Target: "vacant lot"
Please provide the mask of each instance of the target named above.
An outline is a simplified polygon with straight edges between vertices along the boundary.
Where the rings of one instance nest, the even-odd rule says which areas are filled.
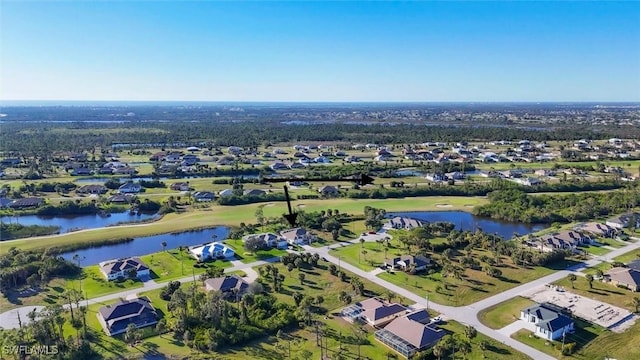
[[[587,297],[613,305],[626,309],[630,311],[636,311],[632,304],[633,297],[638,295],[629,290],[623,289],[598,281],[593,281],[593,288],[589,288],[589,285],[585,278],[580,277],[575,281],[573,287],[568,277],[566,277],[556,282],[553,284],[564,287],[568,291]]]
[[[534,304],[534,302],[526,298],[518,296],[480,311],[478,317],[483,324],[493,329],[499,329],[510,324],[519,319],[521,310],[526,308]]]
[[[523,267],[515,266],[509,257],[502,256],[503,265],[497,268],[502,272],[502,276],[498,278],[488,276],[485,272],[465,268],[461,280],[450,277],[444,277],[438,272],[430,275],[422,273],[414,275],[410,275],[404,272],[382,273],[377,276],[424,297],[428,295],[435,303],[458,306],[467,305],[514,287],[552,273],[555,268],[539,267]],[[490,252],[483,250],[472,250],[472,256],[478,260],[482,255],[492,256]],[[564,263],[558,266],[563,267]]]

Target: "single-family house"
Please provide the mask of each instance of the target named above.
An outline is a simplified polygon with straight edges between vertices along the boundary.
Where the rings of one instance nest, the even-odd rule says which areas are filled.
[[[109,190],[103,185],[96,184],[92,184],[90,185],[85,185],[80,187],[76,189],[76,193],[79,194],[103,194],[107,192]]]
[[[107,200],[111,203],[123,204],[127,204],[130,203],[133,198],[133,195],[129,194],[117,194],[110,196]]]
[[[304,229],[300,227],[282,231],[281,230],[280,234],[289,244],[296,245],[309,244],[316,240],[316,236]]]
[[[265,195],[266,193],[266,191],[259,189],[247,189],[249,190],[244,190],[243,195],[246,196],[250,197],[253,196],[258,196]]]
[[[221,191],[218,194],[219,197],[225,197],[232,196],[233,194],[233,190],[231,189],[225,189]]]
[[[213,192],[209,191],[199,191],[194,193],[193,192],[193,197],[196,202],[210,202],[214,200],[215,196]]]
[[[107,305],[99,309],[97,316],[103,328],[107,335],[112,336],[125,332],[129,324],[134,324],[137,329],[154,325],[158,322],[158,315],[149,298],[145,296],[132,299],[120,300],[116,303],[112,305]]]
[[[605,224],[617,229],[630,228],[640,228],[640,213],[632,212],[609,218]]]
[[[287,170],[288,168],[288,167],[284,162],[280,161],[276,161],[270,165],[270,168],[275,171],[276,170]]]
[[[608,225],[596,222],[589,222],[585,223],[579,224],[573,229],[577,231],[585,232],[594,236],[610,238],[614,237],[617,232],[616,229]]]
[[[251,238],[256,238],[264,241],[266,246],[272,248],[285,249],[288,247],[288,243],[286,239],[281,236],[271,233],[262,233],[260,234],[254,234],[246,235],[242,238],[243,242],[244,242]]]
[[[15,209],[36,208],[44,204],[45,201],[44,198],[34,197],[28,197],[30,198],[25,198],[17,199],[11,202],[8,206],[10,208]]]
[[[191,189],[190,186],[189,182],[177,182],[172,184],[171,183],[170,188],[171,190],[180,191],[188,191]]]
[[[85,176],[92,175],[93,173],[90,168],[84,167],[76,167],[71,173],[72,176]]]
[[[559,339],[565,334],[570,333],[574,331],[574,321],[569,317],[561,313],[549,304],[537,304],[521,310],[521,314],[520,319],[528,323],[535,324],[535,335],[542,338],[550,341]]]
[[[128,258],[125,258],[105,261],[98,264],[102,274],[110,281],[116,280],[122,278],[124,279],[129,278],[138,278],[150,276],[150,270],[148,266],[137,257],[132,257]]]
[[[119,187],[119,192],[122,194],[133,194],[138,193],[142,190],[142,186],[138,183],[128,182]]]
[[[418,352],[423,351],[434,346],[447,333],[441,329],[437,329],[434,325],[429,325],[429,315],[427,311],[423,309],[395,319],[382,329],[376,331],[374,335],[376,339],[389,347],[404,357],[409,359]]]
[[[425,224],[422,221],[411,218],[405,217],[401,217],[397,216],[390,219],[385,223],[383,224],[383,228],[388,230],[393,229],[403,229],[408,230],[419,227],[421,227]]]
[[[447,179],[447,178],[444,174],[438,173],[432,173],[434,174],[429,174],[425,175],[425,179],[429,180],[430,181],[437,182],[446,181]]]
[[[221,243],[215,242],[205,244],[189,247],[189,251],[191,255],[199,261],[203,261],[219,259],[226,259],[231,258],[235,256],[235,252],[231,249]]]
[[[432,265],[431,259],[421,255],[402,255],[402,256],[384,260],[386,265],[391,268],[398,269],[405,271],[412,269],[417,272],[425,270],[428,267]]]
[[[388,303],[384,302],[379,306],[374,307],[364,310],[360,315],[360,319],[367,324],[373,327],[378,327],[383,326],[387,324],[393,320],[398,317],[406,314],[407,308],[399,304],[395,303]]]
[[[634,292],[640,291],[640,271],[633,268],[616,267],[611,269],[605,274],[605,278],[611,283],[616,286],[621,286],[625,287]]]
[[[324,197],[336,197],[339,195],[339,191],[337,187],[329,185],[328,185],[318,188],[318,193],[319,193]]]
[[[242,295],[248,287],[248,283],[237,275],[233,274],[215,278],[210,278],[204,281],[205,291],[219,291],[225,295],[229,297]]]

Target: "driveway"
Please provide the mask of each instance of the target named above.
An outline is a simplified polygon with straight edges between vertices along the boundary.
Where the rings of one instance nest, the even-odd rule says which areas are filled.
[[[15,329],[20,327],[20,324],[25,325],[31,322],[28,316],[29,313],[34,310],[38,312],[45,308],[44,306],[25,306],[23,307],[17,308],[0,314],[0,328],[9,329]]]

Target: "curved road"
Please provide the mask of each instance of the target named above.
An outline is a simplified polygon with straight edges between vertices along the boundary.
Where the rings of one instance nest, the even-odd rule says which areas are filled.
[[[410,291],[377,277],[374,273],[364,271],[329,254],[330,249],[343,246],[343,244],[335,244],[319,248],[304,246],[306,252],[317,253],[329,261],[357,275],[392,291],[425,307],[427,306],[442,314],[444,318],[451,319],[466,325],[474,326],[479,332],[523,353],[536,360],[551,360],[555,358],[513,339],[497,330],[492,329],[482,324],[478,318],[478,314],[481,310],[517,296],[533,288],[562,279],[572,272],[606,261],[612,261],[613,258],[630,251],[640,248],[640,238],[634,238],[636,242],[612,251],[605,255],[594,258],[565,270],[558,271],[554,273],[487,298],[466,306],[456,307],[438,304],[427,300]],[[163,288],[167,282],[157,283],[153,281],[148,281],[143,288],[137,288],[90,299],[84,301],[82,305],[103,304],[109,301],[134,295],[140,292]],[[0,315],[0,327],[10,328],[17,327],[17,310],[21,313],[33,310],[34,306],[30,306],[8,311]],[[247,264],[236,262],[234,266],[225,269],[225,272],[248,269],[265,264],[279,261],[278,256],[263,261],[259,261]],[[176,281],[189,282],[193,280],[193,276],[187,276]],[[362,236],[368,241],[373,241],[378,236],[372,235]],[[351,243],[359,243],[360,237],[351,241]],[[25,324],[25,317],[21,315],[21,319]]]

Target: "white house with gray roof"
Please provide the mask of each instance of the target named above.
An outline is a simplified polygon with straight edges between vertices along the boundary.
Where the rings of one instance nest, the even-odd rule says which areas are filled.
[[[528,323],[535,324],[535,335],[548,340],[555,340],[559,339],[564,335],[574,331],[574,321],[569,317],[561,313],[548,304],[537,304],[521,310],[521,314],[520,319]]]

